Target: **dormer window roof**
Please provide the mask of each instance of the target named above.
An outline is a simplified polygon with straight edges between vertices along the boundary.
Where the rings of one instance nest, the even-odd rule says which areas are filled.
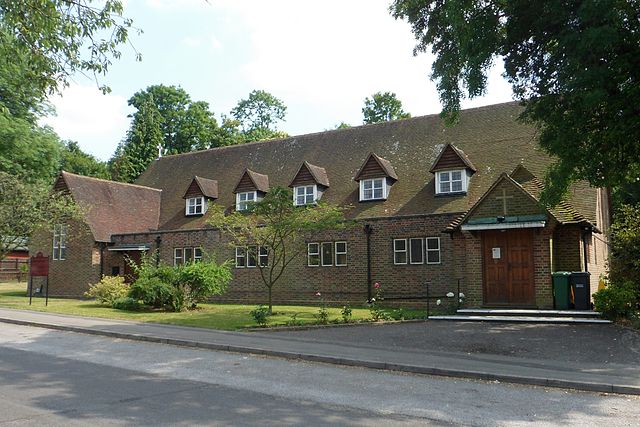
[[[305,161],[304,161],[297,171],[289,185],[290,188],[309,185],[319,185],[328,188],[329,186],[329,180],[325,168],[313,165]]]
[[[189,186],[183,195],[183,199],[187,199],[192,198],[203,196],[209,199],[218,199],[218,181],[200,177],[194,176]]]
[[[474,165],[463,151],[452,144],[447,144],[442,150],[431,167],[430,172],[434,173],[438,171],[449,170],[460,170],[467,169],[473,173],[477,171]]]
[[[356,181],[360,181],[365,179],[382,178],[386,177],[394,182],[398,180],[398,178],[393,167],[389,161],[379,156],[374,153],[370,153],[360,168],[354,179]]]
[[[240,179],[234,189],[235,194],[253,191],[257,191],[261,193],[267,193],[269,189],[269,183],[268,176],[266,175],[255,172],[247,168],[243,173]]]

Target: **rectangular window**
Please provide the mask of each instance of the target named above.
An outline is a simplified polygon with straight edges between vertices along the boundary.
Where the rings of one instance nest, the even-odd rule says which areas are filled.
[[[440,264],[441,261],[440,256],[440,237],[429,237],[425,239],[426,241],[427,264]]]
[[[296,206],[300,206],[312,204],[316,202],[316,185],[309,185],[307,186],[299,186],[294,188],[294,203]]]
[[[53,260],[66,260],[66,245],[68,230],[68,226],[59,224],[54,226],[53,241]]]
[[[424,242],[422,238],[409,238],[410,260],[410,264],[424,264],[423,242]]]
[[[174,248],[174,266],[180,265],[183,264],[184,260],[183,255],[183,249],[181,248]]]
[[[260,246],[259,249],[259,263],[260,267],[264,267],[268,266],[268,248],[264,246]]]
[[[365,179],[360,181],[360,201],[386,199],[386,178],[376,178],[374,179]]]
[[[205,213],[207,209],[207,205],[205,201],[204,197],[197,197],[193,198],[188,198],[186,201],[186,215],[200,215]]]
[[[308,243],[308,266],[313,267],[321,266],[320,265],[320,247],[319,243]]]
[[[407,239],[394,239],[393,243],[394,253],[394,264],[398,265],[402,265],[407,264],[408,259],[407,256]]]
[[[246,248],[244,247],[236,247],[235,250],[236,268],[242,268],[246,267]]]
[[[174,248],[174,266],[185,264],[192,262],[198,262],[202,260],[202,248],[197,248],[187,247],[185,248]]]
[[[193,248],[184,248],[184,263],[186,264],[192,262],[193,256]]]
[[[338,266],[346,266],[347,264],[347,242],[335,242],[335,265]]]
[[[203,253],[201,248],[194,248],[194,253],[193,258],[194,262],[198,262],[202,260],[203,256]]]
[[[249,246],[247,249],[247,266],[248,268],[252,268],[257,267],[257,246]]]
[[[248,209],[251,203],[255,203],[257,200],[257,193],[258,192],[254,191],[249,192],[242,192],[236,194],[236,211],[244,211]]]
[[[321,265],[324,266],[329,266],[333,265],[333,243],[331,242],[323,242],[321,245]]]
[[[436,173],[436,193],[439,194],[458,193],[467,191],[467,176],[465,170],[455,170],[453,171],[440,171]]]

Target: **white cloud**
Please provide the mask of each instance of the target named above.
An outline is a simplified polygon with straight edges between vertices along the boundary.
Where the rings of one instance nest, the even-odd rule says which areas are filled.
[[[83,150],[103,160],[108,159],[113,153],[120,140],[124,137],[129,125],[128,113],[130,109],[125,98],[121,96],[110,94],[104,95],[94,86],[88,86],[77,84],[72,84],[62,92],[62,96],[54,96],[50,101],[56,108],[57,116],[45,117],[41,123],[50,125],[62,139],[69,139],[78,141]]]

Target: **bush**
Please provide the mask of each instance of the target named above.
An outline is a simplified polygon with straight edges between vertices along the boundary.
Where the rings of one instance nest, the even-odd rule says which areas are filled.
[[[90,286],[89,290],[83,294],[90,298],[95,298],[98,302],[112,306],[115,300],[127,296],[129,291],[129,286],[124,281],[124,277],[120,276],[103,276],[100,282]]]
[[[122,297],[118,298],[113,302],[112,307],[115,309],[130,311],[135,311],[139,309],[140,305],[137,300],[130,297]]]
[[[175,290],[173,284],[175,280],[174,278],[175,274],[170,267],[159,267],[152,271],[150,270],[139,276],[137,280],[131,285],[128,296],[137,301],[142,301],[143,304],[151,306],[155,308],[163,308],[171,306],[175,295]]]
[[[210,296],[223,294],[226,290],[227,285],[233,277],[228,264],[219,265],[213,262],[194,262],[181,267],[178,271],[178,287],[184,295],[185,302],[195,309],[197,303],[206,301]]]
[[[259,326],[263,327],[267,325],[269,314],[269,308],[264,305],[258,305],[254,310],[250,311],[250,314],[254,319]]]
[[[611,284],[605,288],[598,291],[593,295],[595,309],[601,312],[604,317],[613,320],[633,317],[637,311],[638,301],[635,291],[635,285],[631,282],[625,282],[621,285]]]
[[[640,299],[640,206],[621,205],[616,211],[610,231],[611,256],[610,265],[610,276],[611,282],[618,283],[626,283],[625,287],[630,287],[636,294],[636,298]]]

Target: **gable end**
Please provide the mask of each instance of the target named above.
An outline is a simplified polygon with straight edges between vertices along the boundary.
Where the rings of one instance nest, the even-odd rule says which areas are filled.
[[[443,149],[429,171],[434,174],[436,171],[458,169],[468,169],[476,173],[476,169],[463,151],[448,143]]]

